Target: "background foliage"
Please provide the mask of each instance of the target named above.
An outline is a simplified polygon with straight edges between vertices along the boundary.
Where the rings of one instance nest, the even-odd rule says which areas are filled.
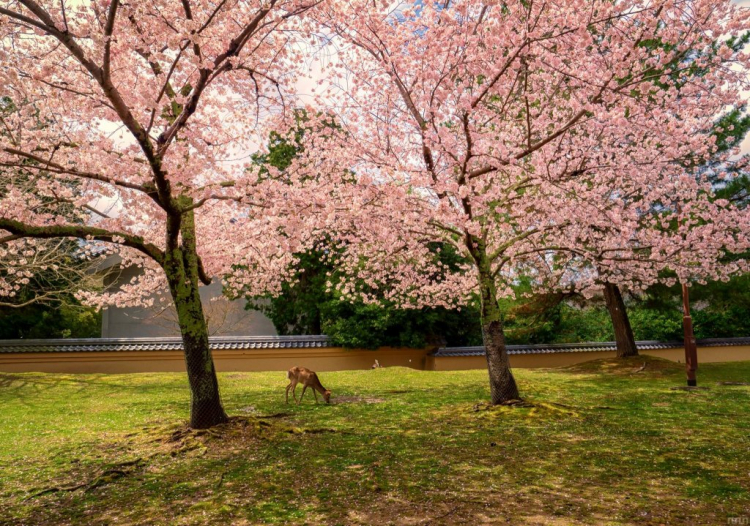
[[[335,344],[346,347],[373,348],[380,346],[481,345],[481,331],[478,321],[478,305],[472,305],[457,311],[438,309],[404,310],[340,301],[337,293],[325,293],[325,273],[310,275],[293,285],[285,285],[283,294],[263,305],[248,301],[248,308],[258,308],[273,321],[279,334],[327,334]],[[614,334],[610,317],[600,297],[588,302],[559,295],[540,295],[529,299],[502,299],[507,340],[509,344],[570,343],[592,341],[614,341]],[[697,338],[737,337],[750,335],[750,275],[741,275],[727,282],[715,282],[703,285],[693,285],[690,290],[694,330]],[[642,297],[627,297],[626,304],[636,340],[683,340],[682,303],[679,287],[658,286],[651,289]]]
[[[21,308],[12,308],[4,307],[0,308],[0,339],[16,339],[23,338],[28,339],[61,338],[92,338],[101,336],[101,313],[92,308],[86,308],[76,305],[63,304],[54,306],[36,304]]]
[[[419,309],[407,310],[340,301],[338,292],[327,290],[326,282],[337,280],[335,263],[325,249],[298,255],[297,280],[294,284],[285,283],[279,297],[248,298],[247,308],[260,310],[272,320],[279,334],[327,334],[335,345],[354,348],[376,348],[380,346],[405,346],[446,345],[451,346],[482,345],[478,300],[459,311],[440,309]],[[501,299],[507,340],[511,344],[558,343],[615,340],[610,318],[601,298],[589,302],[559,294],[539,294],[526,298],[531,291],[529,283],[522,278],[515,287],[521,299]],[[750,275],[743,275],[724,283],[718,282],[690,287],[696,338],[748,336],[750,332]],[[656,286],[641,297],[629,297],[625,300],[636,340],[682,340],[682,309],[680,287]],[[254,163],[261,167],[261,176],[270,175],[265,165],[284,170],[300,150],[305,130],[306,114],[299,113],[297,132],[290,139],[275,133],[270,134],[267,151],[253,156]],[[741,108],[723,116],[717,124],[717,143],[726,149],[731,141],[743,139],[750,127],[750,119]],[[729,179],[713,181],[719,197],[730,199],[741,204],[747,199],[748,179],[744,172],[732,173]],[[439,256],[448,265],[459,257],[444,245]]]

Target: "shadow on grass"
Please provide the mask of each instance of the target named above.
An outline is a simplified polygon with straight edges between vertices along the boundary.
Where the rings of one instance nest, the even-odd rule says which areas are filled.
[[[673,361],[648,355],[642,355],[624,358],[609,358],[593,360],[553,369],[555,371],[582,374],[615,375],[638,375],[648,377],[674,375],[685,372],[685,365]]]
[[[376,385],[357,386],[359,376],[340,373],[342,396],[376,397],[384,401],[374,404],[284,406],[282,384],[276,391],[276,380],[259,375],[260,389],[252,396],[233,385],[228,405],[240,407],[253,403],[248,416],[233,419],[228,426],[206,431],[190,431],[175,417],[164,417],[161,425],[130,425],[127,431],[112,430],[97,440],[72,440],[56,451],[55,469],[34,472],[35,480],[17,477],[13,492],[2,497],[0,506],[7,510],[5,524],[285,524],[361,524],[436,525],[473,524],[726,524],[726,518],[750,507],[748,388],[726,385],[701,394],[669,391],[674,379],[629,366],[631,371],[620,375],[601,370],[575,376],[568,371],[518,371],[521,385],[528,388],[528,404],[502,408],[486,407],[485,373],[436,373],[415,382],[414,388],[403,389],[407,373],[396,371]],[[706,366],[706,375],[716,381],[735,377],[750,367]],[[139,459],[124,475],[96,483],[114,465]],[[159,400],[136,400],[138,412],[158,411],[164,403],[164,389]],[[22,499],[52,486],[71,487],[82,483],[80,488],[43,494],[28,500]]]
[[[73,375],[65,374],[25,373],[0,373],[0,394],[11,394],[18,399],[35,397],[44,391],[60,390],[64,389],[76,394],[94,388],[108,393],[114,391],[119,392],[126,391],[142,393],[157,393],[168,388],[181,389],[189,393],[186,379],[181,378],[168,382],[151,382],[147,381],[133,382],[118,376],[103,374],[79,374]]]

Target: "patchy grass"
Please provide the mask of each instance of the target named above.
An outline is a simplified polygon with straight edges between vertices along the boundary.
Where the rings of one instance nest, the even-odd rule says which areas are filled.
[[[423,372],[399,368],[321,374],[322,382],[334,392],[333,405],[316,405],[308,392],[302,406],[284,405],[284,373],[226,373],[219,377],[231,422],[208,431],[191,431],[185,427],[188,393],[184,374],[88,375],[0,374],[0,524],[281,524],[285,525],[456,524],[726,524],[729,517],[750,517],[750,386],[750,362],[701,366],[699,380],[709,391],[676,391],[669,388],[685,382],[681,366],[643,356],[623,363],[599,361],[559,370],[515,371],[528,403],[494,408],[485,405],[489,395],[485,371]]]

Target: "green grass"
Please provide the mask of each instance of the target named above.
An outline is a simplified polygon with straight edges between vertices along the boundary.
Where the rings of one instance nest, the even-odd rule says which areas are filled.
[[[669,388],[685,383],[681,366],[650,358],[644,371],[634,372],[645,358],[617,366],[610,361],[556,370],[517,370],[516,376],[529,405],[488,409],[484,404],[489,396],[485,371],[423,372],[399,368],[321,374],[321,380],[342,403],[315,405],[310,392],[301,406],[284,405],[284,373],[225,373],[219,377],[231,423],[206,433],[185,430],[188,393],[184,374],[91,375],[0,374],[0,524],[447,524],[727,524],[727,517],[750,516],[750,386],[718,384],[722,381],[750,382],[750,362],[703,365],[698,380],[710,390],[680,391]]]

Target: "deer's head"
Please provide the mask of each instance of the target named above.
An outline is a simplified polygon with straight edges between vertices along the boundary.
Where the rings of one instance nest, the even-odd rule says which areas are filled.
[[[326,389],[323,394],[323,399],[324,397],[325,402],[330,404],[331,391],[327,389]]]

